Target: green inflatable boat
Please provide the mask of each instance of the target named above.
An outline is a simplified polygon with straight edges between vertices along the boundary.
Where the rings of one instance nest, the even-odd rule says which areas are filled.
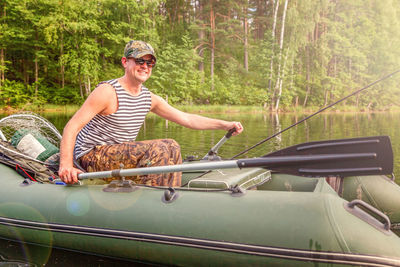
[[[307,178],[270,172],[264,169],[252,168],[238,171],[231,169],[213,171],[193,180],[194,172],[185,174],[188,185],[181,189],[153,188],[136,186],[130,191],[124,186],[116,189],[106,185],[81,185],[67,186],[55,184],[23,183],[23,178],[8,166],[0,165],[1,180],[0,195],[0,234],[1,238],[69,250],[130,260],[168,265],[187,266],[258,266],[272,265],[291,266],[329,266],[354,265],[377,266],[400,266],[400,238],[390,230],[391,222],[387,215],[361,200],[367,193],[360,193],[359,187],[373,197],[367,201],[374,202],[388,214],[397,219],[399,214],[394,214],[399,202],[393,202],[387,191],[382,195],[374,195],[373,188],[389,185],[397,200],[400,194],[399,188],[382,176],[356,177],[347,177],[343,193],[347,196],[362,194],[349,202],[339,196],[324,179]],[[242,190],[228,190],[237,187]]]
[[[11,140],[25,153],[33,153],[28,141],[36,142],[35,156],[28,162],[18,158],[24,154],[16,151],[12,157],[6,156],[12,149],[2,145],[3,151],[0,156],[0,239],[12,240],[25,244],[33,244],[50,250],[54,248],[121,259],[134,262],[181,266],[400,266],[400,239],[396,233],[400,224],[400,187],[382,174],[391,174],[393,170],[393,155],[389,138],[385,136],[311,142],[290,147],[256,158],[233,160],[214,160],[218,144],[208,154],[206,160],[178,165],[116,170],[79,174],[80,184],[66,185],[57,179],[49,178],[50,168],[42,172],[39,158],[45,157],[47,166],[52,166],[48,159],[54,160],[55,150],[42,130],[41,135],[30,131],[19,131],[17,136],[6,133],[14,123],[1,128],[0,137],[4,142]],[[124,178],[130,175],[183,171],[183,184],[180,188],[154,187],[133,184]],[[96,184],[99,178],[121,177],[109,184]],[[41,172],[37,179],[27,179],[26,168],[34,172]],[[30,124],[25,120],[23,126]]]

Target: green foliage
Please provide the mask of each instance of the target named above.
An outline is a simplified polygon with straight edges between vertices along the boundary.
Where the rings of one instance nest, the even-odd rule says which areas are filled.
[[[398,68],[400,55],[400,5],[398,1],[386,0],[289,1],[286,18],[283,22],[284,1],[227,0],[213,1],[159,0],[132,1],[128,0],[103,0],[91,1],[69,0],[0,0],[0,46],[2,58],[0,56],[0,104],[21,107],[28,105],[41,106],[45,103],[60,104],[80,104],[99,81],[120,77],[123,73],[120,60],[125,43],[131,39],[144,40],[151,43],[157,52],[157,64],[150,79],[146,84],[150,90],[176,104],[213,104],[273,106],[281,81],[280,109],[295,109],[294,104],[316,107],[333,102]],[[362,109],[378,108],[396,105],[400,102],[399,79],[393,78],[368,89],[368,91],[346,101],[346,105],[357,106]],[[274,15],[275,5],[280,2],[276,19]],[[244,24],[248,22],[247,35],[244,30]],[[247,71],[245,66],[246,54],[248,65]],[[280,40],[284,28],[284,39]]]
[[[168,97],[169,102],[174,103],[187,103],[198,102],[203,96],[197,94],[197,90],[201,84],[201,73],[195,70],[198,59],[192,47],[192,43],[190,39],[186,34],[181,39],[182,44],[167,43],[157,55],[157,62],[156,66],[153,70],[152,78],[148,82],[147,86],[151,87],[151,90],[163,97]]]
[[[46,103],[59,104],[57,105],[76,104],[82,104],[83,100],[80,96],[79,92],[74,87],[70,86],[65,86],[64,88],[56,87],[46,87],[39,91],[41,93],[38,95],[44,99]]]
[[[29,101],[30,97],[30,95],[25,85],[21,82],[5,80],[1,87],[0,95],[1,97],[1,101],[4,105],[11,106],[16,106],[18,107],[25,103]]]

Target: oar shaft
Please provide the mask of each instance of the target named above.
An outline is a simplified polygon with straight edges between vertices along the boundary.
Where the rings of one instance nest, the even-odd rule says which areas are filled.
[[[218,150],[232,135],[235,131],[235,128],[231,128],[233,129],[230,129],[218,143],[212,147],[208,153],[203,157],[203,160],[209,159],[209,157],[216,155]]]
[[[116,177],[129,176],[142,175],[162,173],[166,173],[186,171],[197,171],[215,169],[238,168],[237,160],[230,160],[228,161],[219,161],[182,164],[175,165],[161,166],[149,167],[129,169],[122,169],[110,171],[105,171],[89,173],[85,173],[79,174],[78,179],[92,179],[105,178]]]
[[[211,153],[216,153],[218,150],[229,138],[228,138],[224,136],[215,146],[210,149],[210,153],[209,151],[206,156],[210,154]]]

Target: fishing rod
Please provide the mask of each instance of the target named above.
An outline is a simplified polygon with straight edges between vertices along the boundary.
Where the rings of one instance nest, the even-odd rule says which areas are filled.
[[[286,131],[299,124],[320,113],[333,106],[347,99],[352,96],[357,94],[374,85],[382,81],[387,79],[396,74],[400,71],[400,69],[399,69],[379,79],[360,89],[333,103],[323,108],[312,114],[297,122],[278,132],[274,134],[259,142],[247,149],[246,149],[232,157],[231,159],[235,159],[235,158],[244,154],[258,146],[281,134]]]

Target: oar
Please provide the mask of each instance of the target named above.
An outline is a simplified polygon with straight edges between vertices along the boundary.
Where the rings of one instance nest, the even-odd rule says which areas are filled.
[[[128,176],[187,171],[194,171],[233,168],[240,168],[261,167],[289,174],[313,177],[338,176],[344,177],[348,176],[359,175],[392,174],[393,170],[393,153],[389,137],[385,136],[370,137],[312,142],[292,146],[272,153],[259,158],[194,163],[162,166],[127,169],[123,169],[79,174],[79,179],[96,178],[104,178]]]
[[[222,159],[218,156],[217,155],[218,150],[232,135],[235,131],[237,129],[233,128],[229,130],[217,144],[213,146],[210,150],[202,159],[205,160],[219,160]]]

